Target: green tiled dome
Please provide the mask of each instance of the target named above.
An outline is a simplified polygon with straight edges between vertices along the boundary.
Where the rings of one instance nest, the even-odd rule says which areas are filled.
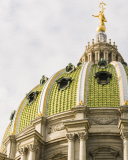
[[[90,107],[119,107],[120,103],[119,90],[118,79],[116,71],[113,65],[109,64],[108,63],[108,68],[102,69],[100,67],[99,69],[95,63],[91,68],[90,72],[89,73],[88,85],[87,94],[87,106]],[[112,75],[112,79],[110,79],[110,83],[106,84],[107,85],[102,85],[97,83],[97,78],[94,77],[96,72],[100,72],[98,71],[106,71],[111,73]]]
[[[76,70],[68,74],[65,72],[60,75],[58,79],[60,79],[62,77],[69,77],[73,79],[73,80],[68,88],[62,91],[63,90],[58,90],[58,87],[56,82],[53,84],[49,98],[48,102],[47,111],[47,116],[48,116],[58,113],[66,111],[71,109],[71,108],[76,106],[77,95],[77,91],[79,75],[81,70],[81,66],[80,66],[76,68]]]
[[[25,128],[25,127],[29,126],[31,121],[35,119],[38,115],[38,109],[40,97],[41,92],[44,86],[44,83],[43,85],[38,87],[38,88],[35,90],[39,92],[39,93],[36,99],[31,105],[27,105],[28,103],[28,102],[27,100],[24,106],[23,111],[22,111],[19,124],[18,131],[19,132]]]

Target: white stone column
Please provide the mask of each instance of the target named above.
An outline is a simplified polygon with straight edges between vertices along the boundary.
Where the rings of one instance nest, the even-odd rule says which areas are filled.
[[[66,136],[68,140],[68,160],[74,160],[74,146],[75,134],[66,134]]]
[[[37,146],[33,144],[30,144],[28,147],[29,153],[30,151],[29,160],[36,160],[36,153],[38,150]]]
[[[88,137],[87,133],[85,132],[81,132],[83,133],[78,133],[78,136],[80,140],[80,147],[79,160],[86,160],[86,140]]]
[[[124,160],[128,160],[128,133],[124,133],[123,140],[123,154]]]
[[[19,152],[21,156],[21,160],[26,160],[26,156],[27,148],[25,147],[21,147],[23,148],[19,148]]]
[[[123,160],[128,160],[128,121],[127,117],[128,113],[128,107],[126,106],[121,106],[120,108],[119,106],[119,110],[121,113],[121,117],[124,116],[124,117],[119,120],[118,128],[120,129],[121,138],[123,139]],[[125,111],[125,115],[124,113]]]

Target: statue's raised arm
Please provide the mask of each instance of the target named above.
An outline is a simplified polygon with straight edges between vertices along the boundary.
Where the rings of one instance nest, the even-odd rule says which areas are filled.
[[[96,15],[91,15],[94,17],[99,17],[99,15],[95,16]]]
[[[105,26],[104,22],[108,22],[107,21],[104,15],[104,11],[105,7],[104,9],[103,5],[107,6],[106,5],[104,2],[105,1],[102,1],[99,6],[101,9],[101,11],[99,11],[99,15],[95,16],[96,15],[91,15],[94,17],[98,17],[99,19],[100,25],[97,29],[97,32],[101,30],[105,32],[106,28],[105,30]]]

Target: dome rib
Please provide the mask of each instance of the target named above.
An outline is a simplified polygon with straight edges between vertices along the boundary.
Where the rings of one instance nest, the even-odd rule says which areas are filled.
[[[86,99],[87,95],[86,97],[87,93],[87,84],[89,72],[91,67],[94,63],[92,62],[85,62],[82,67],[79,78],[78,86],[77,95],[77,105],[80,101],[81,99],[83,103],[84,102],[85,105],[87,105],[87,97]]]
[[[50,77],[46,83],[41,93],[39,104],[38,110],[38,114],[41,110],[41,114],[42,112],[44,117],[45,115],[45,108],[46,104],[47,96],[48,93],[50,88],[59,75],[65,71],[65,69],[60,70],[59,72],[57,72]]]
[[[124,105],[126,99],[127,100],[128,100],[128,96],[127,81],[127,76],[123,66],[120,62],[116,62],[114,61],[110,63],[115,67],[117,73],[119,86],[120,96],[120,105]]]

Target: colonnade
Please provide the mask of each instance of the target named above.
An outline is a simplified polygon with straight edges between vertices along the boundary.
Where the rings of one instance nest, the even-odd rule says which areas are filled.
[[[82,133],[77,133],[78,136],[80,140],[80,145],[79,152],[80,150],[79,155],[79,160],[86,160],[86,141],[88,137],[88,136],[87,132],[80,132]],[[68,160],[74,160],[75,152],[74,147],[75,135],[77,134],[73,133],[68,133],[70,134],[66,134],[66,136],[68,140]]]
[[[23,146],[25,147],[20,147],[19,150],[19,152],[21,156],[21,160],[27,160],[27,156],[29,160],[35,160],[36,158],[36,153],[38,149],[37,146],[36,146],[32,144],[29,145],[25,146],[27,147]],[[28,153],[30,154],[27,154]]]

